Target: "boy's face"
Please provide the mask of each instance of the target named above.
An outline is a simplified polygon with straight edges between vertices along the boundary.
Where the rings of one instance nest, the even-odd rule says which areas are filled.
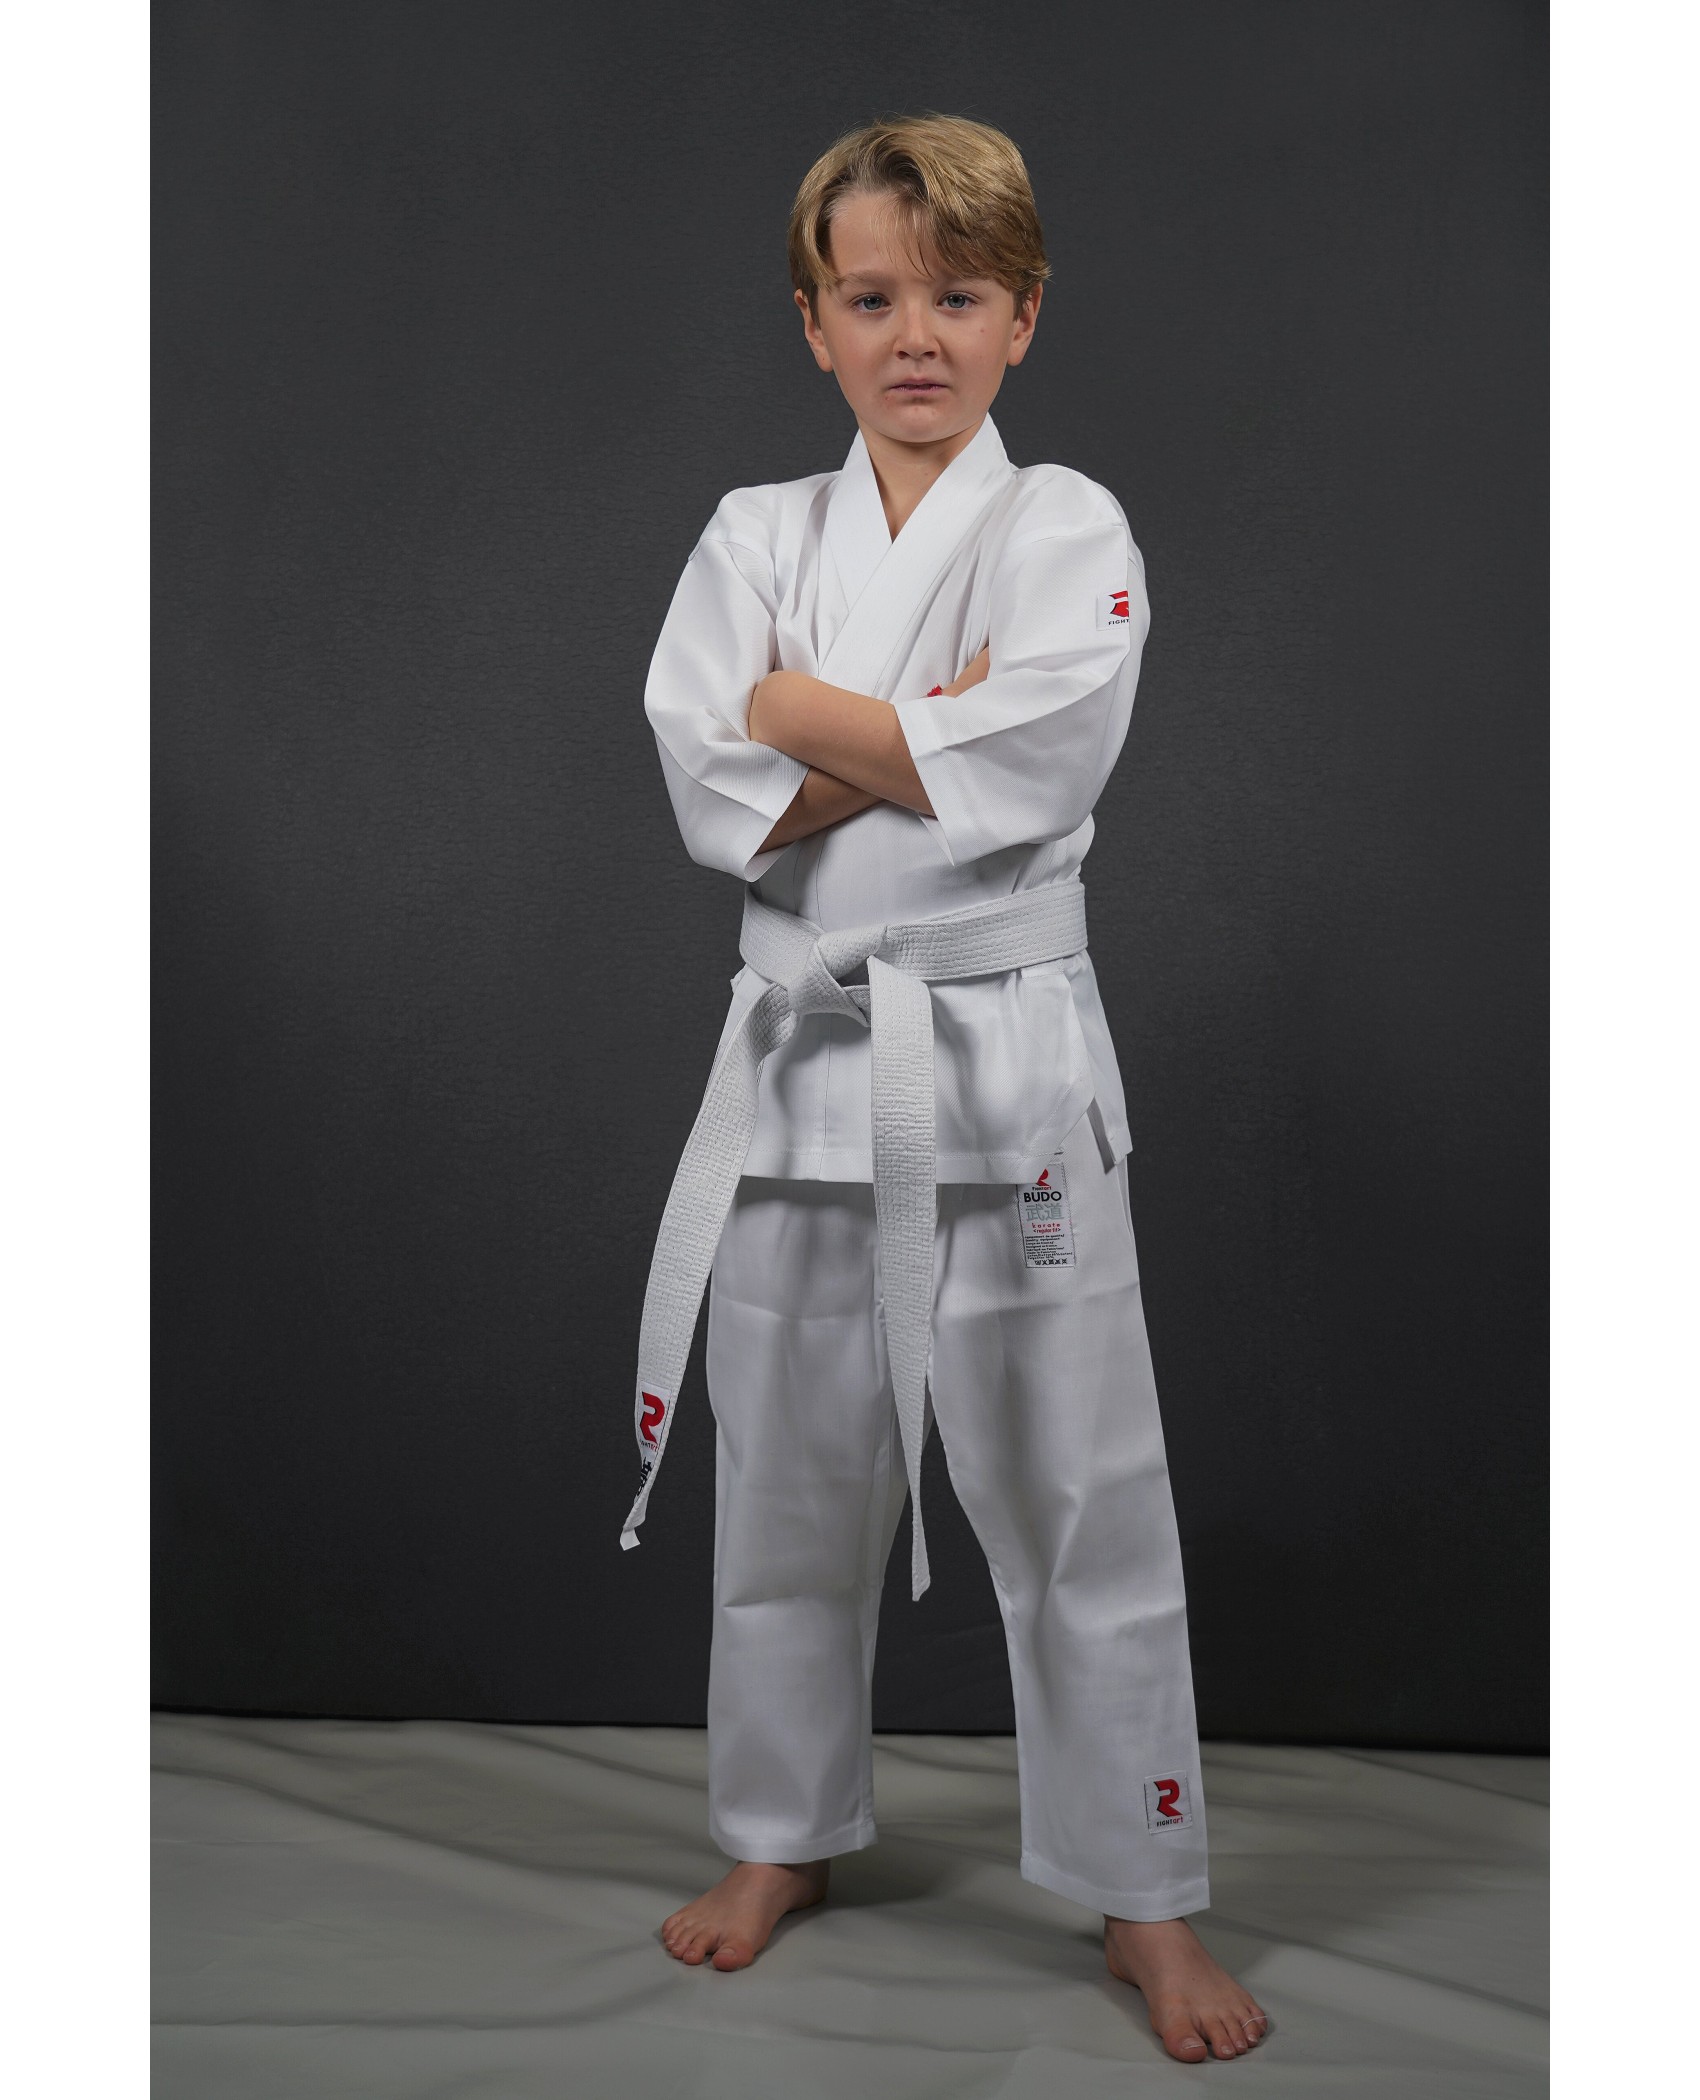
[[[996,396],[1005,370],[1022,361],[1031,338],[1043,286],[1036,288],[1018,317],[1013,293],[992,279],[946,273],[928,244],[917,258],[906,220],[892,195],[853,192],[840,199],[830,226],[830,260],[839,278],[818,293],[818,317],[812,316],[804,293],[794,294],[819,368],[834,373],[859,425],[900,443],[935,443],[976,427]]]

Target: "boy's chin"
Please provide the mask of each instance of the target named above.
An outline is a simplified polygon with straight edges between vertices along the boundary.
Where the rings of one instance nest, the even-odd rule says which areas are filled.
[[[895,442],[935,444],[974,427],[984,415],[986,408],[967,403],[954,388],[926,402],[903,403],[883,394],[857,408],[858,422]]]

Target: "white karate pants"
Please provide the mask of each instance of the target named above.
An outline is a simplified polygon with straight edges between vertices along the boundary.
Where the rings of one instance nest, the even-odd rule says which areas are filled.
[[[1015,1694],[1024,1878],[1111,1916],[1156,1921],[1207,1907],[1206,1834],[1178,1541],[1140,1292],[1124,1161],[1108,1172],[1085,1116],[1063,1146],[1077,1265],[1028,1269],[1012,1185],[939,1184],[930,1391],[952,1483],[988,1560],[1004,1622]],[[713,1626],[708,1703],[710,1834],[722,1850],[743,1861],[807,1861],[872,1844],[871,1683],[883,1573],[907,1490],[884,1340],[872,1186],[747,1176],[741,1180],[711,1270],[706,1372],[718,1436]]]

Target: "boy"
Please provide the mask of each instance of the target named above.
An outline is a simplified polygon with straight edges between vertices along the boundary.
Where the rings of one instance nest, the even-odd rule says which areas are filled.
[[[727,1970],[749,1964],[783,1914],[823,1899],[831,1856],[873,1842],[869,1697],[883,1571],[906,1492],[913,1502],[913,1594],[928,1584],[919,1455],[936,1413],[953,1482],[991,1565],[1009,1640],[1022,1778],[1023,1876],[1103,1912],[1108,1966],[1141,1989],[1164,2047],[1182,2061],[1236,2057],[1261,2040],[1268,2020],[1184,1922],[1208,1901],[1203,1810],[1179,1552],[1138,1285],[1121,1083],[1086,944],[1082,866],[1096,801],[1124,741],[1148,618],[1141,558],[1113,497],[1071,469],[1011,466],[987,411],[1005,372],[1027,354],[1048,269],[1025,165],[1003,133],[937,116],[870,126],[840,139],[806,176],[792,211],[789,245],[796,300],[817,365],[834,374],[859,427],[843,471],[729,494],[685,568],[655,653],[645,706],[689,853],[746,883],[741,970],[704,1101],[664,1213],[644,1308],[636,1407],[643,1482],[622,1542],[636,1545],[707,1281],[707,1378],[717,1425],[717,1508],[709,1714],[710,1834],[738,1864],[662,1927],[670,1954]]]

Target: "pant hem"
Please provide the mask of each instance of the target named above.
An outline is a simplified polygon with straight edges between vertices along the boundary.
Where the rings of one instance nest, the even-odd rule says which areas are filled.
[[[1113,1889],[1068,1873],[1024,1849],[1019,1867],[1023,1878],[1107,1916],[1138,1922],[1155,1922],[1182,1916],[1209,1908],[1208,1878],[1202,1875],[1177,1884],[1166,1892],[1147,1886],[1136,1891]]]
[[[735,1860],[753,1863],[803,1863],[827,1858],[867,1848],[877,1840],[877,1828],[870,1817],[823,1834],[792,1837],[750,1836],[741,1839],[711,1817],[708,1832],[717,1847]]]

